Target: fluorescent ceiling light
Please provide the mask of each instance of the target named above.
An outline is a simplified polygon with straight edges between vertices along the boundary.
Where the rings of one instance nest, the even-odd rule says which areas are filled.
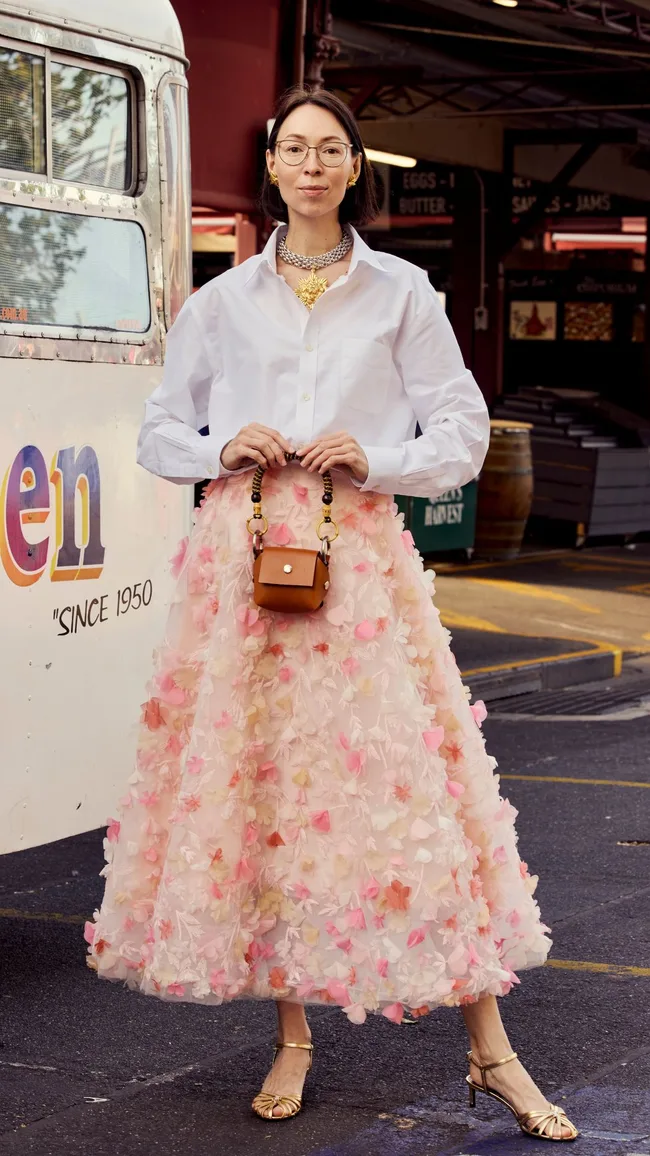
[[[493,4],[494,3],[501,6],[510,8],[514,8],[518,6],[518,0],[493,0]]]
[[[623,217],[621,221],[621,228],[624,233],[647,233],[647,225],[646,218],[640,217]]]
[[[552,242],[560,242],[564,241],[594,243],[600,242],[607,243],[646,243],[646,234],[614,233],[610,234],[602,233],[580,233],[556,232],[551,234]]]
[[[234,217],[219,216],[211,215],[200,216],[192,215],[192,226],[209,227],[234,227],[236,222]]]
[[[407,168],[411,168],[417,165],[417,159],[415,158],[369,148],[365,148],[365,153],[368,160],[378,163],[382,163]]]

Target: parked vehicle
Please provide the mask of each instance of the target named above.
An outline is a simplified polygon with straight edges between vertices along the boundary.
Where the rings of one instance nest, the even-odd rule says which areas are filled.
[[[168,558],[191,522],[191,488],[170,486],[135,465],[136,440],[144,401],[160,378],[166,332],[190,289],[191,229],[186,64],[179,26],[169,0],[103,0],[100,28],[87,23],[92,11],[79,0],[15,0],[0,7],[0,648],[4,670],[0,717],[0,852],[6,853],[89,830],[105,823],[129,761],[138,700],[150,671],[151,649],[161,634],[170,588]]]

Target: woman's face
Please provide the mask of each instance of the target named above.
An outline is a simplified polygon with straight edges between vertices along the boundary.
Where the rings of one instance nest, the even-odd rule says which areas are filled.
[[[360,157],[353,157],[348,136],[343,126],[332,113],[315,105],[305,104],[292,111],[281,126],[274,154],[267,150],[268,169],[276,173],[282,198],[293,213],[306,217],[315,218],[336,212],[345,195],[349,178],[360,171]],[[342,146],[346,146],[344,159],[339,165],[331,166],[323,162],[315,147],[310,147],[305,157],[301,159],[301,152],[307,146],[318,146],[325,161],[338,158]],[[300,158],[300,164],[290,163],[294,158]]]

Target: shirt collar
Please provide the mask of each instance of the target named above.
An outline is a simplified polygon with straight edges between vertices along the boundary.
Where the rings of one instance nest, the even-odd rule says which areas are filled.
[[[362,262],[371,266],[381,272],[386,272],[377,252],[370,248],[355,229],[351,227],[354,244],[348,274],[352,274],[357,265]],[[276,258],[276,248],[279,231],[282,226],[278,226],[271,234],[263,250],[257,257],[246,280],[248,282],[262,266],[267,265],[273,273],[277,273]]]
[[[386,271],[379,258],[378,254],[375,250],[371,249],[354,228],[351,229],[354,240],[354,245],[349,270],[350,275],[359,263],[363,262],[382,272]]]

